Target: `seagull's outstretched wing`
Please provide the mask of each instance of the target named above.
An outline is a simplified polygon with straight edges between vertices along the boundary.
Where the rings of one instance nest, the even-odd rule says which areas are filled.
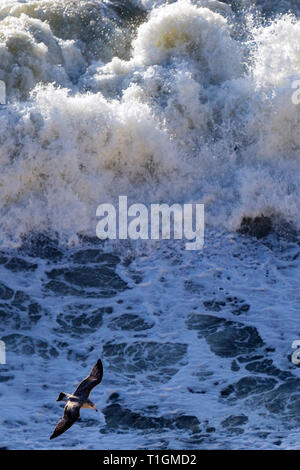
[[[103,375],[103,368],[102,363],[100,359],[99,358],[97,362],[95,365],[92,369],[90,373],[79,385],[73,394],[74,395],[80,397],[80,399],[87,399],[92,389],[101,382]]]
[[[56,426],[54,431],[50,438],[50,439],[54,439],[55,438],[66,431],[67,430],[73,425],[78,418],[80,414],[80,407],[79,403],[75,402],[68,402],[65,407],[64,409],[64,413],[63,417],[60,422]]]

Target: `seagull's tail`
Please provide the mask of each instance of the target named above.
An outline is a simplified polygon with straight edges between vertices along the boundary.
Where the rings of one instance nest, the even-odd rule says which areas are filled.
[[[61,391],[56,401],[63,401],[68,398],[66,394],[62,392]]]

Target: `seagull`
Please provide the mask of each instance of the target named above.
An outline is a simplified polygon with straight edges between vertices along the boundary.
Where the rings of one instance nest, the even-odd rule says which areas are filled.
[[[94,403],[88,398],[91,390],[101,382],[103,375],[103,366],[101,361],[99,358],[96,364],[95,364],[90,373],[79,385],[73,394],[69,394],[61,392],[56,401],[65,401],[66,403],[63,416],[62,418],[55,428],[53,433],[50,437],[51,440],[62,434],[72,426],[79,417],[80,413],[80,408],[91,408],[98,411]]]

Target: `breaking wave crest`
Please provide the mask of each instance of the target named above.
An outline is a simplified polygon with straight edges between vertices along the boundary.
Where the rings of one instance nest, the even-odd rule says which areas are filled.
[[[95,235],[96,209],[101,202],[114,202],[120,193],[140,202],[168,202],[197,200],[206,203],[207,223],[235,231],[245,216],[278,214],[300,228],[299,106],[292,103],[293,83],[297,78],[300,62],[299,50],[300,26],[296,11],[275,16],[266,21],[258,1],[254,10],[252,2],[234,2],[233,10],[225,3],[213,0],[168,2],[138,1],[125,3],[114,1],[30,0],[26,2],[4,1],[0,9],[0,79],[6,82],[8,104],[0,108],[0,193],[1,241],[17,240],[33,231],[55,233],[63,240],[73,240],[75,235],[81,233]],[[235,6],[243,3],[243,11]]]

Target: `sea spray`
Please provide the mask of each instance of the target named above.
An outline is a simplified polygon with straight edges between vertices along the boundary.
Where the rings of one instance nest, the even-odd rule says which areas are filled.
[[[181,0],[154,7],[143,16],[143,5],[137,3],[124,13],[118,2],[65,2],[49,1],[5,2],[0,9],[0,54],[1,58],[0,78],[6,82],[8,104],[0,109],[0,207],[2,244],[19,240],[31,232],[50,232],[64,242],[74,238],[74,234],[94,234],[96,225],[95,210],[108,196],[114,203],[120,193],[147,204],[153,202],[151,195],[155,193],[157,202],[165,201],[169,203],[199,200],[206,204],[207,224],[236,231],[244,215],[278,214],[300,228],[299,208],[299,108],[292,100],[299,62],[296,46],[300,21],[290,13],[266,24],[256,16],[252,22],[250,12],[245,17],[243,34],[239,40],[235,30],[237,19],[229,6],[218,2]],[[131,23],[131,30],[122,28]]]

